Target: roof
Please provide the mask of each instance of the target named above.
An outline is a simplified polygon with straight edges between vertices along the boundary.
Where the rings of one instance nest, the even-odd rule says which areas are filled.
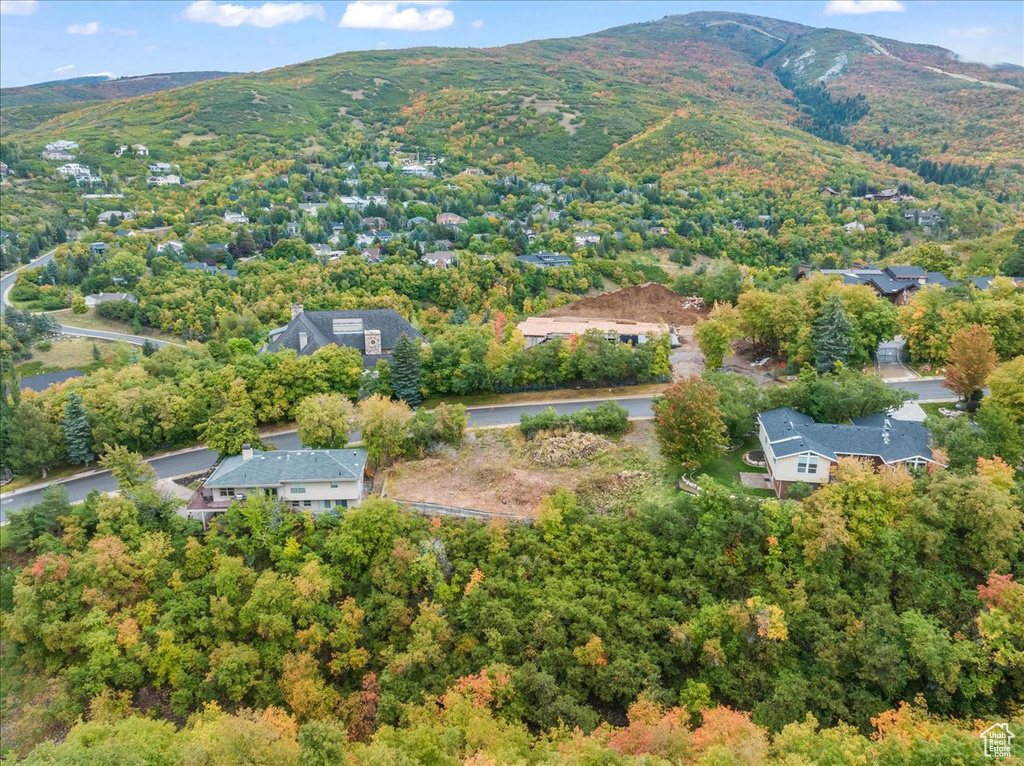
[[[889,273],[892,277],[900,279],[924,279],[928,277],[928,272],[924,269],[918,266],[902,265],[904,266],[889,266],[884,270]]]
[[[518,256],[517,259],[522,262],[543,266],[572,265],[574,262],[571,256],[541,251],[541,252]]]
[[[853,425],[817,423],[810,417],[789,408],[781,408],[762,413],[758,416],[776,458],[813,452],[835,462],[841,456],[878,457],[888,464],[919,457],[932,460],[929,430],[920,423],[900,420],[881,414],[858,418]]]
[[[378,358],[386,358],[403,334],[414,340],[425,340],[424,336],[399,314],[391,309],[370,309],[363,310],[303,311],[293,318],[285,328],[268,342],[266,350],[272,352],[288,348],[295,350],[300,356],[310,355],[322,347],[333,344],[354,348],[364,355],[364,362],[375,363]],[[383,354],[366,357],[364,330],[378,330],[381,334],[381,343]],[[334,320],[361,320],[360,329],[334,334]],[[299,334],[306,332],[307,340],[306,346],[300,350]]]
[[[68,380],[83,377],[84,373],[78,369],[70,369],[50,373],[24,377],[20,378],[20,386],[21,390],[30,390],[38,392],[44,391],[51,385],[64,382]]]
[[[367,453],[362,449],[322,450],[305,449],[267,452],[255,450],[247,461],[241,455],[225,458],[205,483],[205,487],[272,487],[287,483],[338,481],[358,481],[365,468]]]
[[[120,301],[129,301],[137,303],[138,299],[132,294],[124,292],[112,293],[101,293],[91,294],[84,296],[87,298],[92,299],[97,302]]]

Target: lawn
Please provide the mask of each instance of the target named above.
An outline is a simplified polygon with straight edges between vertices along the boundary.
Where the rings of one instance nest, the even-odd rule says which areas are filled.
[[[744,463],[742,458],[745,453],[751,450],[760,449],[759,438],[755,435],[746,437],[739,448],[730,452],[725,452],[716,460],[702,467],[693,473],[694,480],[702,475],[706,475],[728,488],[732,493],[754,497],[773,497],[774,493],[770,490],[759,490],[746,487],[740,482],[739,472],[766,474],[766,469],[750,466]]]
[[[25,377],[76,368],[86,372],[91,372],[103,366],[103,362],[94,358],[93,351],[94,347],[102,354],[109,350],[113,342],[81,338],[57,339],[51,342],[51,347],[47,350],[40,350],[37,346],[32,348],[31,360],[17,366],[16,370],[21,377]]]

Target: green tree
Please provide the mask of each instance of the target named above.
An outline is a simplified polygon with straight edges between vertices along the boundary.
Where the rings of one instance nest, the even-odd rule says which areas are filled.
[[[347,444],[355,414],[355,408],[349,399],[341,394],[317,394],[303,399],[295,408],[295,416],[299,438],[305,446],[320,449],[341,449]]]
[[[66,453],[60,427],[49,419],[38,404],[33,401],[22,401],[16,408],[11,420],[9,442],[9,461],[14,471],[24,475],[40,474],[44,479],[48,469],[59,463]]]
[[[120,489],[127,490],[156,481],[156,473],[152,466],[138,453],[133,452],[123,445],[112,447],[105,445],[104,453],[99,462],[100,466],[106,470],[110,470],[117,482]]]
[[[423,382],[422,367],[419,345],[407,336],[403,334],[396,344],[392,354],[391,367],[391,387],[395,397],[404,401],[411,406],[417,406],[422,399],[421,391]]]
[[[987,383],[990,390],[990,401],[997,403],[1003,407],[1018,423],[1024,424],[1024,356],[1019,356],[1001,364],[989,375]]]
[[[83,295],[75,294],[72,299],[72,310],[74,314],[79,315],[87,313],[88,309]]]
[[[367,450],[369,459],[374,466],[386,466],[395,458],[404,452],[408,444],[410,424],[413,418],[413,412],[406,403],[400,400],[391,400],[376,394],[359,403],[357,410],[357,421],[361,430],[362,439]]]
[[[245,382],[241,377],[232,382],[226,395],[222,397],[221,409],[209,419],[202,430],[202,438],[210,449],[216,450],[221,457],[240,454],[244,444],[248,443],[255,446],[261,443],[253,404],[246,389]]]
[[[695,375],[674,382],[654,404],[655,419],[653,424],[662,456],[674,463],[690,469],[699,467],[701,463],[718,455],[725,437],[726,429],[718,408],[719,395],[713,386]]]
[[[698,346],[705,357],[707,368],[712,369],[720,368],[726,355],[731,352],[731,342],[739,337],[738,322],[731,316],[727,317],[711,318],[698,323],[694,333]]]
[[[71,465],[87,464],[93,460],[94,456],[91,450],[92,434],[80,393],[72,392],[67,397],[61,423],[62,430],[67,449],[67,459]]]
[[[897,257],[904,256],[909,263],[920,267],[931,272],[939,272],[948,277],[952,276],[955,269],[960,266],[960,260],[953,252],[947,252],[939,243],[929,242],[902,252]]]
[[[814,367],[819,372],[834,372],[837,362],[847,365],[851,353],[854,329],[838,295],[832,294],[823,306],[812,326],[812,346],[814,350]]]

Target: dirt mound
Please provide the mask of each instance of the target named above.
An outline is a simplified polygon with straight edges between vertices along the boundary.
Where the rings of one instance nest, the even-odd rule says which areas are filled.
[[[535,443],[530,453],[531,460],[540,465],[548,467],[563,467],[577,464],[590,459],[603,452],[611,445],[609,441],[597,435],[583,432],[574,432],[561,436],[553,436],[539,441]]]
[[[571,304],[550,310],[540,316],[565,317],[582,317],[643,322],[663,322],[675,326],[685,326],[694,325],[708,314],[709,309],[698,299],[681,296],[664,286],[656,283],[649,283],[642,285],[629,287],[613,292],[581,300]]]

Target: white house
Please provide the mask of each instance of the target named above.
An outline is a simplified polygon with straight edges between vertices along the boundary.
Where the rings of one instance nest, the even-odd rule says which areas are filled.
[[[164,174],[169,173],[172,169],[172,165],[168,163],[160,162],[149,165],[149,172],[152,174]]]
[[[600,235],[592,232],[582,232],[574,235],[574,243],[576,248],[582,248],[591,245],[595,245],[599,243],[601,239]]]
[[[77,141],[58,140],[46,144],[44,148],[48,151],[68,151],[78,149],[79,145]]]
[[[175,254],[179,254],[183,252],[185,246],[183,242],[176,240],[170,240],[157,245],[157,252],[160,253],[171,252]]]
[[[149,148],[145,145],[140,144],[136,144],[132,147],[136,156],[149,156]]]
[[[57,168],[57,172],[65,178],[72,177],[86,176],[91,174],[89,167],[76,163],[68,163]]]
[[[177,175],[171,174],[169,175],[155,175],[147,177],[147,183],[151,186],[156,186],[181,185],[181,178]]]
[[[228,211],[224,213],[223,219],[226,224],[245,224],[249,223],[249,220],[245,214],[231,211]]]
[[[357,507],[363,498],[366,451],[362,449],[306,449],[263,452],[244,445],[241,455],[225,458],[206,481],[194,503],[204,509],[225,509],[232,501],[244,499],[251,492],[264,491],[295,509],[323,513],[342,507]]]
[[[851,425],[816,423],[811,417],[786,407],[758,414],[759,437],[770,479],[778,496],[785,497],[793,483],[802,482],[813,485],[828,483],[832,467],[840,457],[858,457],[879,465],[902,465],[909,468],[921,468],[938,463],[933,457],[928,429],[921,423],[899,420],[892,416],[880,413],[854,419]]]

